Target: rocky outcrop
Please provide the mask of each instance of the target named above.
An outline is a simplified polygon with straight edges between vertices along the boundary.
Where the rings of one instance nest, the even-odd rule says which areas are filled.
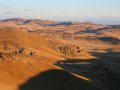
[[[10,59],[14,60],[26,57],[31,58],[33,56],[37,55],[37,54],[36,50],[35,50],[31,48],[21,47],[16,49],[14,48],[9,48],[9,50],[6,50],[0,51],[0,60],[5,60]],[[19,57],[21,58],[16,58]]]
[[[79,55],[82,51],[83,50],[79,47],[74,45],[63,45],[59,46],[59,51],[64,54],[71,55],[69,54],[74,55]]]
[[[83,50],[83,48],[82,50],[79,46],[68,44],[64,44],[55,42],[51,42],[50,47],[56,51],[66,55],[80,55]]]
[[[31,48],[20,48],[18,49],[13,53],[17,55],[22,54],[27,56],[31,56],[36,54],[36,51]]]

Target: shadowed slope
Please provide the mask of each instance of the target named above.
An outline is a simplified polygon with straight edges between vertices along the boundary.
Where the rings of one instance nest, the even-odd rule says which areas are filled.
[[[98,89],[93,86],[87,81],[85,81],[74,76],[69,73],[62,70],[54,69],[46,71],[35,77],[34,77],[29,80],[24,84],[20,86],[20,90],[95,90]]]

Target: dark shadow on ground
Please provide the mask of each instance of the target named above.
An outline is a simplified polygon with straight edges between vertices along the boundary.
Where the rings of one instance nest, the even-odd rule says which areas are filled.
[[[117,68],[118,63],[114,64],[112,62],[110,63],[109,64],[109,60],[113,60],[116,58],[114,58],[112,59],[105,56],[108,55],[113,56],[117,54],[118,56],[119,54],[119,52],[112,52],[111,48],[110,50],[109,48],[106,53],[91,52],[92,55],[97,57],[98,59],[87,60],[77,59],[67,59],[64,61],[60,61],[55,63],[55,65],[60,67],[64,69],[65,70],[62,70],[54,69],[43,72],[36,76],[31,78],[27,82],[22,85],[21,85],[19,90],[120,90],[120,86],[119,88],[120,82],[120,70],[119,65]],[[79,78],[71,74],[72,73],[82,76],[91,80],[92,81],[88,81],[81,78]],[[106,60],[106,59],[110,59],[108,60]]]
[[[60,61],[55,64],[56,65],[60,67],[69,72],[74,73],[76,74],[90,79],[92,81],[90,82],[92,85],[96,85],[94,86],[100,89],[98,90],[113,90],[109,88],[111,88],[109,85],[105,84],[109,82],[104,80],[106,80],[106,78],[110,78],[106,76],[108,76],[108,72],[109,73],[107,69],[108,69],[104,63],[100,61],[99,60],[99,59],[84,60],[80,59],[68,59],[64,61]]]
[[[105,66],[107,68],[104,70],[107,70],[106,78],[105,81],[109,81],[105,83],[109,86],[110,86],[110,89],[108,90],[120,90],[120,86],[119,88],[120,82],[120,52],[114,52],[114,50],[110,48],[105,50],[107,51],[105,52],[91,52],[90,54],[98,58],[99,61],[103,63],[103,64],[100,65],[103,67]]]
[[[120,64],[120,52],[114,52],[113,49],[109,48],[111,49],[106,49],[105,51],[107,52],[90,52],[90,54],[98,58],[99,60],[108,62],[111,63],[109,62],[113,63]],[[98,50],[99,50],[99,49],[98,48]],[[97,50],[96,49],[96,51],[97,51]]]
[[[65,71],[61,70],[53,69],[54,70],[49,70],[42,73],[37,76],[34,77],[27,81],[25,84],[21,85],[19,90],[97,90],[97,88],[93,86],[88,82],[90,81],[86,81],[82,79],[78,78],[71,74]]]
[[[107,49],[105,53],[99,52],[91,52],[89,53],[98,58],[96,59],[87,60],[77,59],[68,59],[64,61],[60,61],[56,63],[56,65],[62,68],[67,71],[74,73],[78,75],[81,75],[87,78],[89,78],[93,81],[91,83],[96,85],[98,87],[102,89],[100,90],[120,90],[120,86],[119,88],[120,82],[120,52],[113,52],[113,50],[111,49]]]
[[[95,33],[96,34],[100,32],[101,31],[108,30],[112,29],[110,27],[107,27],[103,28],[99,28],[95,30],[88,29],[84,31],[80,31],[74,34],[78,34],[89,33]]]

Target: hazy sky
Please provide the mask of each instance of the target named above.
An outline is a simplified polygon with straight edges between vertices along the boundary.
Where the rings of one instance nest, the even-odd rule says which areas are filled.
[[[27,18],[33,18],[46,19],[61,20],[65,20],[70,21],[68,20],[77,21],[91,21],[101,23],[106,23],[110,24],[115,23],[120,23],[120,0],[0,0],[0,17],[1,19],[6,18],[18,17]]]

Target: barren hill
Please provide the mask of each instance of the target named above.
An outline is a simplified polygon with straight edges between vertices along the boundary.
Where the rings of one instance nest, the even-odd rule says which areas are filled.
[[[39,89],[46,90],[74,90],[72,89],[79,90],[97,90],[95,89],[102,90],[120,90],[119,86],[120,72],[119,73],[120,65],[119,67],[120,61],[120,36],[119,34],[120,30],[118,26],[113,26],[96,24],[88,22],[84,23],[74,22],[57,22],[45,20],[28,19],[18,18],[13,18],[11,19],[1,20],[0,23],[0,90],[41,90]]]

